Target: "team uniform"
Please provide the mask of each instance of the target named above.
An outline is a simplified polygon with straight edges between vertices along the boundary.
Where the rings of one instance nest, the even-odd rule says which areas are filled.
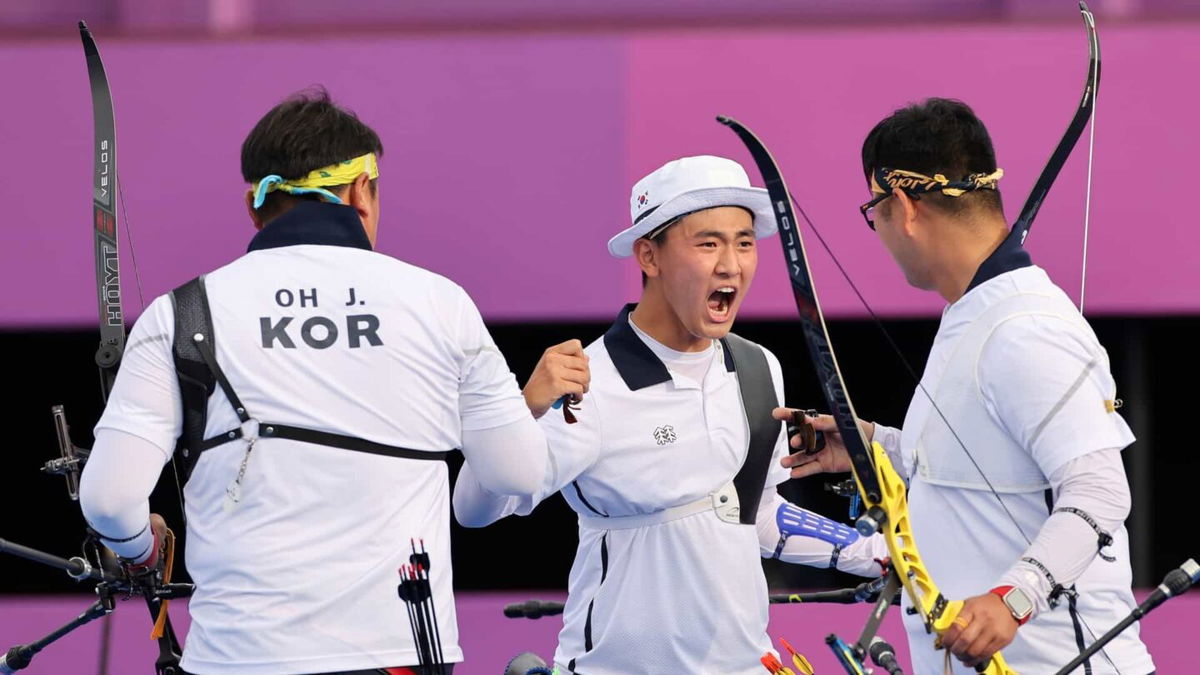
[[[1070,300],[1014,241],[1007,241],[983,263],[964,296],[945,309],[920,386],[937,401],[937,411],[924,391],[915,392],[901,431],[877,425],[876,435],[908,483],[908,498],[915,538],[932,574],[948,598],[965,598],[981,594],[998,585],[1018,586],[1037,604],[1036,613],[1002,652],[1012,668],[1023,673],[1055,672],[1134,608],[1127,533],[1122,522],[1129,492],[1118,454],[1135,439],[1119,413],[1107,354]],[[1155,669],[1134,625],[1090,660],[1090,673],[1146,674]],[[915,673],[942,673],[945,651],[937,651],[918,616],[905,615]],[[978,470],[959,445],[955,433],[979,463]],[[956,661],[954,673],[974,673]],[[1020,532],[1004,509],[1019,523]]]
[[[411,539],[422,539],[432,561],[431,580],[442,644],[447,662],[462,661],[452,590],[446,462],[422,459],[463,447],[464,434],[525,423],[537,430],[514,379],[465,290],[441,276],[372,251],[355,210],[327,203],[303,202],[271,222],[253,240],[246,255],[205,276],[216,357],[245,414],[217,386],[208,400],[205,439],[231,431],[240,437],[191,455],[185,489],[187,528],[186,565],[196,585],[182,667],[192,673],[284,674],[360,670],[418,663],[404,605],[397,596],[397,568],[408,561]],[[130,334],[129,346],[109,404],[96,428],[98,443],[83,478],[92,482],[93,502],[120,491],[122,471],[146,472],[147,456],[132,466],[126,460],[139,441],[158,450],[154,474],[170,459],[182,432],[182,401],[172,352],[178,316],[168,296],[153,301]],[[356,437],[376,453],[270,436],[267,422]],[[515,446],[506,450],[518,465],[530,456]]]
[[[546,413],[540,420],[550,448],[549,468],[541,485],[526,495],[498,499],[479,484],[480,469],[468,460],[454,489],[455,515],[466,526],[481,526],[510,514],[528,514],[542,500],[560,491],[579,518],[579,544],[568,582],[569,595],[554,661],[558,674],[596,675],[683,672],[747,675],[760,672],[759,658],[769,650],[767,588],[759,556],[874,575],[880,571],[874,558],[886,555],[881,538],[858,539],[854,531],[786,503],[775,490],[790,474],[779,462],[789,451],[782,425],[771,419],[771,410],[784,400],[779,362],[770,352],[730,333],[699,351],[681,353],[659,342],[635,325],[629,304],[602,338],[587,346],[591,383],[573,424],[565,414]],[[755,239],[775,234],[774,218],[765,189],[752,187],[743,167],[729,159],[704,155],[670,161],[634,185],[630,201],[631,226],[610,239],[607,250],[617,259],[632,256],[638,238],[654,239],[687,215],[720,206],[737,206],[751,213]],[[718,264],[703,272],[714,285],[744,282],[740,269]]]
[[[540,489],[528,496],[492,500],[476,482],[469,461],[455,488],[455,515],[467,525],[480,525],[512,513],[528,514],[540,501],[560,491],[579,518],[579,544],[568,582],[569,594],[554,662],[559,672],[595,675],[671,672],[750,674],[762,671],[757,659],[769,650],[767,588],[759,556],[873,575],[881,570],[873,558],[886,555],[881,540],[851,538],[848,544],[781,535],[779,514],[797,511],[777,494],[776,486],[789,478],[779,461],[789,452],[782,427],[776,437],[754,524],[743,524],[728,508],[738,503],[731,483],[746,459],[749,437],[747,418],[739,394],[739,376],[727,347],[719,340],[700,352],[677,352],[657,342],[629,320],[632,305],[625,308],[609,331],[586,348],[591,372],[591,385],[573,424],[551,410],[541,420],[551,451],[550,469]],[[776,400],[783,401],[782,377],[776,357],[764,349]]]

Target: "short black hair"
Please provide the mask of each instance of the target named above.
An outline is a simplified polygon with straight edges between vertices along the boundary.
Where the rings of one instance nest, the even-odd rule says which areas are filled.
[[[968,175],[979,173],[990,174],[997,169],[994,149],[986,127],[969,106],[961,101],[943,98],[930,98],[896,110],[876,125],[867,136],[862,145],[862,162],[864,174],[868,181],[876,168],[885,168],[913,171],[931,176],[940,173],[952,181],[965,179]],[[971,205],[977,205],[1003,213],[1000,190],[985,189],[969,192],[959,197],[950,197],[939,193],[923,194],[921,198],[930,198],[930,203],[956,214]]]
[[[377,133],[358,119],[354,113],[333,103],[329,94],[323,87],[315,87],[295,94],[273,108],[263,116],[246,137],[241,150],[241,169],[244,180],[252,185],[269,175],[278,175],[287,180],[302,178],[313,170],[370,153],[382,156],[383,146]],[[294,196],[279,191],[269,194],[259,213],[267,220],[285,211],[298,199],[314,199],[313,195]]]

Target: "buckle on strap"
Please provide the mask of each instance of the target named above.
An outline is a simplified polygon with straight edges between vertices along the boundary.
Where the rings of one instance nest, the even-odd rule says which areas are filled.
[[[740,520],[740,501],[734,483],[730,481],[710,495],[711,505],[718,519],[727,523],[738,524]]]
[[[246,439],[251,445],[260,438],[260,421],[252,417],[241,423],[239,429],[241,438]]]

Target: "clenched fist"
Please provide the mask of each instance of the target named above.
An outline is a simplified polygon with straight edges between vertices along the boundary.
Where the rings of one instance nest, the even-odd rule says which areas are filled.
[[[580,340],[573,339],[549,348],[544,352],[523,390],[524,397],[528,407],[535,418],[539,418],[559,399],[565,396],[570,396],[572,402],[579,402],[588,390],[590,381],[589,359]]]

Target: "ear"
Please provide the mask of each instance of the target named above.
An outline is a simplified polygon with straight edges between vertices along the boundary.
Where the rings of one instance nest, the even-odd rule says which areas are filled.
[[[915,229],[917,202],[910,197],[909,195],[899,188],[893,188],[893,196],[895,197],[896,211],[893,220],[901,231],[908,236],[913,236]]]
[[[254,208],[255,194],[255,190],[251,188],[246,191],[245,200],[248,213],[253,224],[256,230],[261,230],[265,224],[257,210]]]
[[[660,272],[657,258],[658,250],[658,246],[646,238],[638,238],[633,244],[633,254],[639,265],[643,273],[650,278],[655,278],[659,276]]]
[[[379,213],[378,195],[372,191],[371,180],[368,173],[364,172],[357,176],[355,180],[341,191],[339,195],[345,205],[355,209],[373,249],[376,244]]]
[[[373,212],[373,197],[370,187],[370,177],[368,173],[364,172],[357,176],[353,182],[349,185],[343,198],[345,204],[355,208],[361,218],[365,221],[369,219]]]

